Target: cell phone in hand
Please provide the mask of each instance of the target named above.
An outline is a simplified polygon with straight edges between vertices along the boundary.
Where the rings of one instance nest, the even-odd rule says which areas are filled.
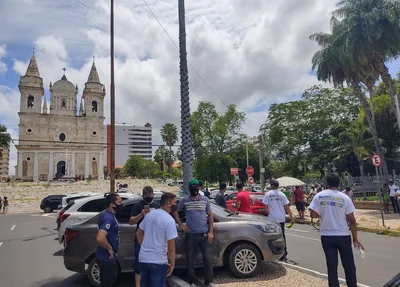
[[[150,209],[150,205],[144,205],[144,209],[147,209],[145,210]]]

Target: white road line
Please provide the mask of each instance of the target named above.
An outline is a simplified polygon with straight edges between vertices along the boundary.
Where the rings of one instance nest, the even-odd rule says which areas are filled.
[[[13,231],[16,226],[17,225],[13,225],[10,230]]]
[[[302,267],[295,265],[290,264],[283,262],[278,262],[281,264],[290,268],[296,269],[310,273],[311,273],[317,276],[321,277],[328,278],[328,275],[314,270]],[[370,286],[358,283],[357,286],[360,287],[370,287]],[[344,284],[346,282],[345,279],[341,278],[337,278]]]
[[[3,244],[3,242],[0,242],[0,248]]]
[[[299,232],[308,233],[309,231],[302,230],[298,229],[291,228],[287,230],[291,230]]]
[[[288,234],[287,232],[286,236],[291,236],[305,239],[310,240],[316,241],[318,242],[322,242],[318,239],[317,239],[309,237],[301,236],[292,234]]]

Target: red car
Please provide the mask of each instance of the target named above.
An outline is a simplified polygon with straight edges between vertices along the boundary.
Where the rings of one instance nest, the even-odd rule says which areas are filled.
[[[247,192],[251,195],[250,196],[251,213],[262,215],[267,215],[265,211],[264,206],[262,202],[264,195],[264,193],[260,192]],[[236,197],[238,193],[239,192],[235,192],[231,194],[227,197],[226,205],[227,203],[227,209],[230,211],[234,211],[236,210],[235,205]]]

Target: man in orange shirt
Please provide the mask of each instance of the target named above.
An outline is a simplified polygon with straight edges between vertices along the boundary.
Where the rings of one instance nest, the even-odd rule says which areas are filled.
[[[238,193],[236,199],[236,204],[235,206],[238,211],[241,212],[251,213],[250,195],[249,194],[247,191],[243,190],[243,184],[241,183],[237,183],[236,186]]]

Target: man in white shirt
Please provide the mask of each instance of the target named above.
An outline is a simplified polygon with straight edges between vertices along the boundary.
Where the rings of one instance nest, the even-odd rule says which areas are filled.
[[[338,274],[337,270],[338,262],[338,250],[340,255],[345,273],[347,286],[352,287],[357,287],[356,269],[354,261],[352,246],[352,242],[350,234],[350,229],[353,239],[353,243],[355,247],[364,250],[363,246],[358,240],[356,222],[354,215],[355,208],[353,203],[347,195],[338,190],[340,183],[340,179],[338,175],[334,174],[329,174],[326,179],[327,189],[317,194],[312,201],[310,206],[312,218],[321,218],[321,227],[320,229],[322,246],[325,253],[327,265],[329,287],[339,287]]]
[[[141,247],[139,255],[140,269],[140,286],[151,287],[165,287],[167,278],[172,274],[175,264],[175,238],[178,237],[175,221],[169,213],[177,211],[177,199],[175,194],[169,193],[164,193],[161,198],[161,208],[148,213],[138,228],[136,236],[138,242]]]
[[[389,180],[389,181],[390,199],[393,207],[394,213],[400,213],[399,205],[396,199],[396,192],[398,189],[398,187],[397,186],[393,184],[393,180]]]
[[[262,202],[265,206],[266,213],[268,214],[269,219],[277,221],[281,225],[283,236],[285,240],[285,251],[284,255],[279,259],[282,261],[286,261],[288,252],[287,252],[285,232],[285,226],[286,212],[288,213],[292,222],[294,222],[294,218],[289,206],[289,201],[284,193],[278,190],[279,184],[277,180],[274,179],[270,181],[271,190],[265,194]]]

